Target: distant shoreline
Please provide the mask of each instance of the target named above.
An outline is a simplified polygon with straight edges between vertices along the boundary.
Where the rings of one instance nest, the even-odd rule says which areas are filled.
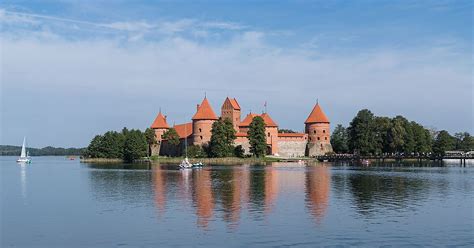
[[[27,151],[30,156],[79,156],[83,154],[85,148],[67,148],[47,146],[42,148],[35,148],[27,147]],[[21,152],[21,146],[5,145],[0,145],[0,156],[19,156]]]

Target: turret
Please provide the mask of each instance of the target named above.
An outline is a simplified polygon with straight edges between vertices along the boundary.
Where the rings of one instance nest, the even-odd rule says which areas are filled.
[[[323,155],[329,152],[332,152],[332,147],[330,141],[330,121],[324,113],[319,104],[317,103],[308,117],[305,122],[305,131],[308,135],[307,155],[312,156]]]
[[[166,116],[163,116],[160,109],[160,111],[151,126],[151,127],[155,132],[155,136],[158,143],[159,144],[161,143],[162,139],[162,135],[169,129],[169,125],[168,125],[166,120]]]
[[[231,98],[227,97],[224,102],[221,108],[221,116],[224,120],[225,117],[231,121],[236,132],[239,132],[239,127],[241,120],[241,110],[240,106],[235,98]]]
[[[193,124],[193,145],[200,145],[207,144],[210,140],[212,133],[211,134],[212,125],[218,118],[214,112],[206,97],[205,97],[201,104],[197,106],[197,110],[195,114],[192,118]]]

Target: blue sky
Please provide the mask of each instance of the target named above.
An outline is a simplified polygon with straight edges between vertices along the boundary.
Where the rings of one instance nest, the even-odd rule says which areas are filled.
[[[170,124],[188,121],[206,91],[216,113],[227,95],[238,98],[244,113],[262,111],[264,102],[268,101],[268,111],[280,127],[300,130],[315,101],[319,100],[334,126],[339,123],[346,126],[359,109],[368,108],[378,115],[393,116],[401,114],[426,126],[451,131],[473,131],[472,42],[473,22],[472,1],[278,1],[168,1],[4,1],[0,3],[1,38],[2,144],[19,144],[25,134],[31,146],[85,146],[94,135],[112,129],[119,130],[124,126],[143,129],[151,124],[160,106],[168,117]]]

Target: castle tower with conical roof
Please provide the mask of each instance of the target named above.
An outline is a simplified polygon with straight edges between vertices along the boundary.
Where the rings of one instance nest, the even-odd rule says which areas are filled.
[[[209,143],[212,133],[211,134],[212,125],[218,118],[213,110],[206,96],[200,105],[197,105],[197,110],[195,114],[192,118],[193,128],[192,139],[193,137],[193,145],[201,145]]]
[[[330,141],[330,122],[318,103],[317,102],[312,111],[308,117],[305,122],[305,131],[308,136],[308,142],[306,156],[314,156],[323,155],[329,152],[332,152],[332,147]]]
[[[161,110],[160,110],[157,116],[151,126],[151,127],[155,132],[155,136],[157,143],[156,145],[152,145],[150,148],[152,156],[153,155],[159,155],[162,140],[162,135],[169,129],[169,125],[167,123],[166,118],[167,117],[162,114]]]

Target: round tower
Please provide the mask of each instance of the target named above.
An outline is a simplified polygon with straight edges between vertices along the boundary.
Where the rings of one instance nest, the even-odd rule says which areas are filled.
[[[332,147],[330,141],[330,121],[324,113],[319,104],[317,103],[308,117],[305,122],[305,131],[308,135],[307,156],[314,156],[323,155],[329,152],[332,152]]]
[[[203,145],[209,143],[212,133],[211,134],[212,125],[218,118],[214,112],[206,97],[205,97],[201,104],[197,106],[197,110],[194,116],[192,117],[193,127],[192,137],[193,141],[192,140],[193,145]]]
[[[162,136],[169,128],[169,124],[168,126],[165,115],[164,117],[160,110],[157,116],[151,126],[151,127],[155,132],[155,136],[157,143],[156,145],[152,145],[150,148],[152,156],[153,155],[159,155],[161,147],[161,143],[163,139]]]

